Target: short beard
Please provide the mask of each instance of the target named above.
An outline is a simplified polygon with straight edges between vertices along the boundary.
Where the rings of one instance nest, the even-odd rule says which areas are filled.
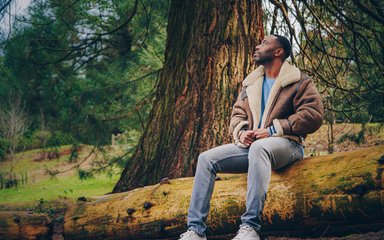
[[[255,63],[258,65],[263,65],[268,62],[269,62],[269,59],[255,59]]]
[[[254,62],[258,65],[264,65],[265,63],[264,59],[255,59]]]
[[[257,65],[265,65],[267,63],[271,62],[273,59],[273,57],[262,57],[258,59],[255,58],[254,61]]]

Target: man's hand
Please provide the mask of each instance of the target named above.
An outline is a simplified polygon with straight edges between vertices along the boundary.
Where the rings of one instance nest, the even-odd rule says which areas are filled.
[[[268,130],[264,128],[260,128],[262,129],[252,130],[248,130],[241,132],[240,136],[239,137],[240,142],[247,146],[249,146],[255,141],[258,139],[266,138],[270,136]]]
[[[254,131],[253,130],[252,138],[256,139],[260,139],[265,138],[270,136],[268,130],[264,128],[259,128],[261,129],[258,129]]]
[[[255,140],[254,136],[253,138],[254,131],[250,130],[245,130],[247,131],[243,131],[240,135],[239,138],[241,143],[242,143],[247,146],[250,146]]]

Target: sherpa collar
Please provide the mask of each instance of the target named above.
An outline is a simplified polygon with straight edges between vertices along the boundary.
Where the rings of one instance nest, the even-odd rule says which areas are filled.
[[[290,65],[286,60],[281,67],[279,74],[276,80],[275,84],[282,87],[283,88],[291,84],[300,80],[301,74],[300,70],[297,67]],[[242,83],[244,87],[247,87],[254,84],[258,81],[262,81],[265,73],[264,68],[264,66],[259,66],[259,67],[246,77],[246,78]]]

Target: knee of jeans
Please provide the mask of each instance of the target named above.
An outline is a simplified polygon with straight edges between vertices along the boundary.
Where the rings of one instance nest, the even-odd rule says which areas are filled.
[[[258,156],[263,154],[267,154],[268,156],[268,151],[266,147],[265,146],[264,142],[260,140],[253,142],[250,147],[249,154],[249,156]],[[249,159],[251,162],[252,158],[252,157],[250,157]],[[259,159],[258,157],[257,159]]]
[[[197,164],[201,166],[212,166],[210,159],[209,154],[206,153],[208,152],[202,152],[204,153],[199,154],[198,158],[198,162]]]
[[[256,153],[261,151],[265,151],[264,145],[260,142],[262,141],[254,141],[251,145],[249,151],[252,152],[256,152]]]

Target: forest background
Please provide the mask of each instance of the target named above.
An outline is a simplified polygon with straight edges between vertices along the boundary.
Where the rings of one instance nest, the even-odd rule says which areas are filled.
[[[293,1],[284,0],[220,1],[90,0],[32,0],[24,12],[16,14],[17,0],[2,0],[0,4],[1,33],[0,41],[0,130],[1,188],[14,188],[25,182],[26,186],[31,173],[19,164],[27,158],[45,169],[41,172],[52,178],[59,178],[72,171],[81,179],[90,181],[100,178],[103,174],[110,177],[109,191],[120,192],[159,182],[164,177],[174,178],[192,176],[198,153],[211,147],[231,141],[227,127],[232,106],[239,92],[242,79],[256,67],[251,56],[256,46],[265,35],[275,33],[289,37],[293,45],[293,55],[288,60],[312,77],[323,98],[326,115],[321,133],[307,140],[306,156],[349,150],[351,145],[360,146],[383,144],[384,100],[384,17],[384,3],[380,1],[332,0]],[[46,164],[60,158],[65,158],[66,166]],[[43,197],[31,198],[40,204]],[[106,192],[91,192],[98,195]],[[12,195],[8,192],[3,199]]]

